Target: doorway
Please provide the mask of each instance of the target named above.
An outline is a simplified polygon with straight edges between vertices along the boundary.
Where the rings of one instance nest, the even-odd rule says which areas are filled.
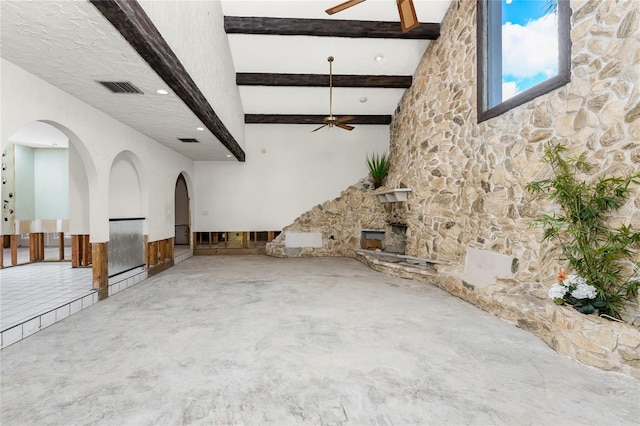
[[[185,178],[181,172],[177,179],[175,189],[175,200],[174,204],[175,208],[175,245],[185,246],[190,247],[190,215],[188,190]]]

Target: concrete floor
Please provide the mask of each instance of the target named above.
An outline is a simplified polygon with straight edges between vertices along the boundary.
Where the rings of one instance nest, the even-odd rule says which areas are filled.
[[[373,271],[354,260],[341,258],[277,259],[260,256],[194,257],[1,351],[1,425],[88,424],[112,425],[243,424],[403,425],[408,424],[552,424],[637,424],[640,420],[640,380],[584,367],[557,354],[536,337],[427,284],[391,277]]]

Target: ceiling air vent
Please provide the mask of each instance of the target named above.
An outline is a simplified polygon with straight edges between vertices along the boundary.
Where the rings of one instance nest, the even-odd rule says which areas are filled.
[[[141,94],[143,94],[143,92],[130,82],[119,82],[101,81],[97,81],[102,85],[108,89],[113,93]]]
[[[193,138],[179,138],[177,139],[184,143],[199,143],[199,141],[197,139]]]

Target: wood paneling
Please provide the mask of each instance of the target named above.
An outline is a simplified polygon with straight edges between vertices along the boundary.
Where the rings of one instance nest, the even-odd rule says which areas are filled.
[[[58,232],[59,246],[59,259],[60,261],[65,260],[64,239],[64,232],[60,232],[59,234]]]
[[[238,85],[259,86],[278,86],[301,87],[329,87],[329,75],[321,74],[285,74],[263,73],[236,73],[236,82]],[[369,75],[333,75],[332,80],[333,87],[361,87],[384,88],[410,88],[412,81],[412,76]]]
[[[325,37],[374,38],[415,39],[436,40],[440,34],[440,23],[422,23],[407,33],[403,33],[399,22],[364,21],[348,20],[322,19],[279,18],[265,17],[248,17],[224,16],[225,31],[229,34],[292,35],[299,35]]]
[[[149,243],[149,248],[148,250],[149,254],[148,265],[149,269],[157,264],[158,256],[158,245],[157,241],[154,241]]]
[[[44,233],[29,233],[29,242],[30,262],[36,262],[44,260]]]
[[[10,236],[11,258],[11,265],[14,266],[18,264],[18,257],[17,253],[18,243],[18,235],[12,235]]]
[[[92,274],[93,278],[92,285],[93,289],[98,290],[98,300],[105,300],[108,296],[108,245],[107,241],[102,243],[91,243],[92,254],[91,256],[93,261]]]
[[[220,119],[198,87],[138,2],[123,0],[89,0],[107,20],[108,20],[183,102],[239,161],[245,161],[245,153]]]
[[[314,115],[270,114],[245,114],[245,123],[250,124],[266,123],[271,124],[312,124],[321,125],[326,115]],[[382,125],[387,125],[391,123],[392,115],[358,115],[346,124],[353,125],[373,124]],[[340,117],[340,115],[336,115],[336,117]]]
[[[71,236],[72,242],[71,241],[72,249],[72,267],[85,267],[92,263],[92,252],[91,245],[89,235],[83,234],[77,234]]]

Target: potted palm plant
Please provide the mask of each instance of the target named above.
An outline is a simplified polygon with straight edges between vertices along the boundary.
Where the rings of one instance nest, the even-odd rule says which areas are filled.
[[[381,186],[384,179],[387,175],[389,171],[390,166],[390,162],[388,157],[386,153],[381,154],[373,153],[367,157],[367,165],[371,176],[373,180],[374,189],[378,188]]]

